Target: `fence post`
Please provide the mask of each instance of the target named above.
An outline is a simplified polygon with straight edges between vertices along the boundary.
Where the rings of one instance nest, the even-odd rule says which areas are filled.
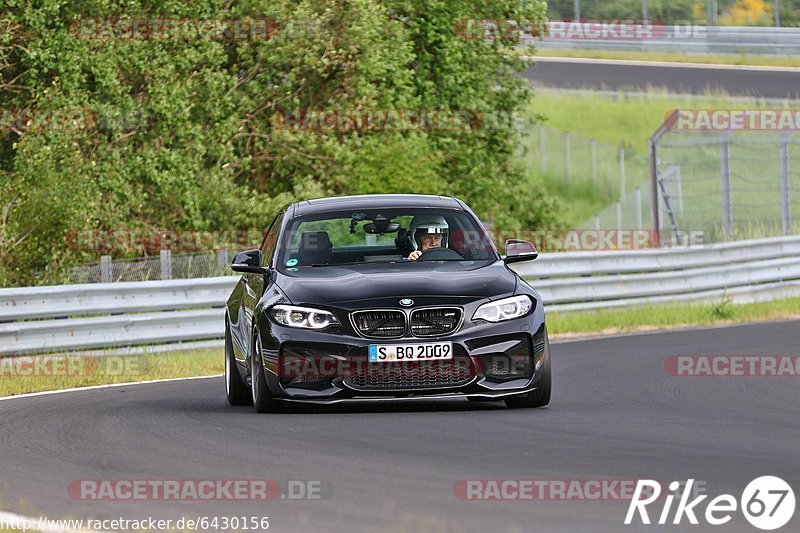
[[[171,256],[171,250],[160,250],[160,260],[161,280],[167,280],[172,279]]]
[[[546,170],[546,154],[545,131],[545,127],[542,123],[539,128],[540,137],[539,141],[540,147],[540,169],[543,174]]]
[[[597,141],[593,139],[591,141],[591,169],[592,183],[595,188],[597,185]]]
[[[112,263],[111,256],[104,255],[101,256],[100,265],[101,283],[107,283],[112,282]]]
[[[566,175],[567,183],[571,183],[571,156],[570,133],[566,131],[565,136],[565,161]]]
[[[594,220],[594,229],[598,231],[600,230],[600,218],[599,214],[595,214],[593,218]]]
[[[651,200],[651,214],[653,229],[655,233],[655,247],[661,247],[661,213],[660,209],[661,205],[661,201],[658,184],[658,165],[656,143],[654,138],[650,138],[648,145],[650,174]]]
[[[622,236],[621,234],[622,232],[623,223],[622,218],[622,205],[621,201],[617,201],[615,205],[616,209],[616,219],[617,241],[617,248],[621,248]]]
[[[730,140],[726,138],[721,141],[721,150],[722,198],[723,222],[723,234],[725,242],[732,238],[732,217],[731,194],[730,169],[729,150]]]
[[[224,272],[227,267],[228,267],[229,263],[229,257],[227,249],[223,249],[218,251],[217,256],[217,267],[219,272]]]
[[[625,155],[624,144],[620,146],[619,156],[620,176],[620,201],[623,202],[624,200],[626,184],[625,183]]]
[[[637,186],[635,190],[635,200],[636,218],[637,224],[636,229],[640,231],[643,227],[642,199],[642,193],[641,188]]]
[[[789,163],[788,142],[786,138],[783,138],[780,148],[781,168],[781,187],[783,228],[784,234],[789,235],[791,232],[790,190],[789,187]]]

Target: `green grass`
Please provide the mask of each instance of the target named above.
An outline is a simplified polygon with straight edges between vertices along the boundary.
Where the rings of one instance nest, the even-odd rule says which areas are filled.
[[[682,95],[656,90],[633,94],[619,93],[612,95],[600,93],[569,91],[539,88],[527,109],[526,118],[533,119],[538,113],[545,116],[547,125],[618,147],[622,142],[635,151],[646,154],[650,137],[661,125],[668,114],[676,108],[726,109],[775,108],[775,104],[768,104],[755,99],[732,98],[723,94],[711,93],[704,95]]]
[[[223,347],[213,349],[193,350],[122,356],[100,356],[75,359],[79,362],[70,371],[64,363],[64,371],[52,366],[39,371],[27,370],[35,368],[35,362],[31,361],[24,366],[12,367],[13,359],[0,359],[0,397],[35,392],[137,381],[221,374],[224,370]],[[64,361],[67,356],[55,356],[58,362]],[[31,358],[43,358],[48,356],[31,356]],[[46,375],[46,369],[51,369]]]
[[[566,91],[539,88],[526,111],[528,120],[542,114],[545,118],[545,172],[541,170],[539,126],[527,127],[524,142],[528,149],[524,162],[531,180],[544,185],[556,198],[561,207],[558,216],[564,227],[574,228],[586,225],[594,214],[607,209],[601,225],[608,228],[614,221],[612,205],[619,196],[619,146],[624,143],[626,156],[626,190],[629,194],[636,185],[645,189],[644,199],[649,200],[648,140],[671,111],[677,108],[692,109],[728,109],[775,108],[780,106],[755,99],[732,98],[722,94],[681,95],[655,90],[637,94]],[[780,192],[777,185],[780,168],[777,146],[737,144],[731,153],[731,170],[733,174],[764,183],[757,194],[753,194],[752,185],[746,181],[740,189],[734,187],[732,200],[740,217],[733,234],[752,238],[780,233]],[[680,148],[661,148],[661,159],[680,165],[687,180],[684,186],[685,208],[679,222],[684,229],[703,230],[710,236],[716,230],[709,226],[708,209],[720,207],[707,201],[720,198],[720,148],[718,144]],[[565,144],[564,131],[570,131],[572,181],[566,184]],[[597,140],[597,186],[591,183],[591,139]],[[628,202],[624,210],[625,224],[630,225],[634,219],[633,202]],[[792,209],[798,209],[800,199],[792,198]]]
[[[800,298],[791,298],[760,303],[736,304],[721,300],[717,302],[692,305],[679,304],[658,306],[647,306],[614,310],[604,310],[573,312],[552,312],[547,314],[548,330],[554,337],[582,334],[611,334],[681,327],[719,325],[737,323],[744,323],[793,318],[800,318]]]
[[[715,54],[694,54],[659,52],[586,50],[537,49],[536,55],[543,57],[572,57],[598,59],[612,59],[642,61],[656,61],[735,65],[760,66],[800,67],[800,57],[763,55]],[[519,53],[527,53],[525,50]]]

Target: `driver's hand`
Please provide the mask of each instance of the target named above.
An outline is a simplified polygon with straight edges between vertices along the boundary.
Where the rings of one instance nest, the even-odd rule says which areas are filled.
[[[414,250],[409,256],[408,259],[410,261],[416,261],[422,254],[422,252],[418,250]]]

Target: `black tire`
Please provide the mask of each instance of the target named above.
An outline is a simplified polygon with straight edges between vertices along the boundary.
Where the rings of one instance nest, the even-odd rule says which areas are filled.
[[[261,355],[261,342],[259,333],[254,331],[251,353],[251,395],[252,403],[258,413],[263,413],[276,412],[280,410],[280,404],[272,396],[268,388]]]
[[[552,385],[551,364],[551,360],[549,346],[549,341],[545,341],[545,359],[539,379],[537,388],[524,395],[509,398],[505,400],[506,406],[510,408],[534,408],[547,406],[550,402]]]
[[[234,406],[241,406],[252,405],[252,397],[248,388],[242,378],[235,360],[233,350],[229,325],[226,319],[225,328],[225,373],[226,395],[229,405]]]

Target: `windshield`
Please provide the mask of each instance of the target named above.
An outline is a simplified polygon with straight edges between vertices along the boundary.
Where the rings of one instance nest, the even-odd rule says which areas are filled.
[[[277,261],[280,267],[299,268],[351,264],[442,261],[461,262],[474,268],[476,262],[489,263],[499,259],[486,231],[465,212],[457,210],[435,209],[411,209],[393,208],[327,213],[298,217],[291,222],[282,240]]]

